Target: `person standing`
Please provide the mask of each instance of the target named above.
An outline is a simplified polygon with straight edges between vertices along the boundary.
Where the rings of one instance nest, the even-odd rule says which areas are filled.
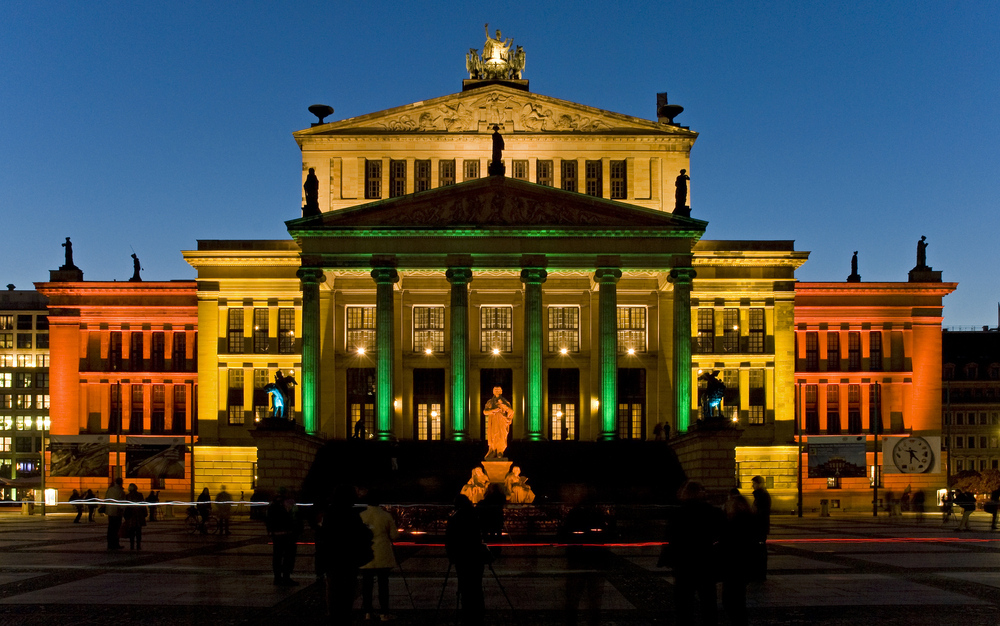
[[[351,613],[356,590],[359,567],[373,560],[374,554],[372,548],[373,538],[371,530],[362,521],[354,505],[356,493],[351,485],[339,485],[334,489],[328,506],[321,508],[316,530],[316,558],[318,565],[317,574],[325,579],[325,593],[330,622],[336,624],[351,624]]]
[[[266,527],[272,541],[272,566],[274,577],[274,584],[280,586],[297,586],[299,583],[291,579],[291,574],[294,568],[297,552],[297,541],[301,528],[298,516],[298,510],[294,497],[283,486],[268,507],[266,517]]]
[[[116,504],[112,501],[120,501],[125,499],[125,493],[122,487],[123,481],[119,476],[109,487],[105,494],[105,511],[108,518],[107,541],[107,550],[115,550],[123,548],[119,540],[119,533],[122,525],[123,517],[122,505]]]
[[[725,520],[720,545],[723,561],[722,583],[723,581],[722,604],[730,624],[734,626],[745,626],[748,622],[746,599],[747,585],[757,557],[758,536],[757,523],[750,505],[735,487],[730,493],[724,506]]]
[[[84,499],[88,501],[87,507],[88,511],[88,522],[94,522],[94,516],[98,508],[98,504],[92,501],[96,499],[96,495],[92,489],[88,489],[84,495]]]
[[[390,599],[388,584],[389,572],[397,565],[393,550],[393,541],[399,537],[399,533],[396,522],[390,513],[379,506],[376,498],[369,494],[366,508],[360,514],[361,521],[366,525],[373,535],[372,545],[373,557],[371,561],[361,566],[362,576],[362,589],[363,611],[367,620],[374,617],[373,600],[373,588],[376,577],[378,581],[378,594],[381,618],[388,619],[389,603]]]
[[[970,531],[969,524],[970,515],[976,510],[976,499],[973,493],[961,491],[956,497],[955,501],[962,509],[962,517],[955,531]]]
[[[700,482],[688,481],[680,490],[678,495],[679,505],[668,522],[667,542],[661,555],[658,566],[671,565],[675,579],[675,601],[678,623],[687,625],[695,623],[694,619],[696,600],[700,610],[700,623],[704,625],[717,625],[717,602],[716,585],[718,564],[715,559],[715,547],[721,536],[724,519],[722,512],[707,502],[707,493]]]
[[[990,499],[988,503],[983,507],[987,512],[991,514],[991,530],[997,530],[998,513],[1000,515],[1000,487],[991,492]]]
[[[216,497],[216,507],[218,519],[218,527],[220,535],[230,535],[230,529],[231,507],[232,496],[227,491],[224,484]]]
[[[82,498],[78,489],[73,489],[72,493],[70,497],[70,501],[74,503],[77,513],[73,523],[80,523],[84,508],[84,505],[78,501]]]
[[[767,540],[770,530],[770,520],[772,504],[771,497],[766,488],[766,481],[762,476],[758,475],[752,478],[753,509],[756,532],[756,556],[751,572],[750,581],[761,582],[766,581],[768,555],[767,550]]]
[[[445,546],[449,562],[455,566],[459,594],[461,601],[461,623],[465,626],[478,626],[482,624],[485,616],[485,602],[483,590],[483,581],[484,569],[491,559],[490,552],[483,541],[478,516],[470,500],[465,495],[458,495],[455,501],[455,510],[446,524]]]
[[[200,530],[201,534],[207,534],[207,522],[211,512],[211,496],[208,487],[204,487],[197,499],[198,504],[196,506],[200,519]]]
[[[147,509],[144,503],[144,498],[134,483],[130,483],[128,487],[128,492],[124,499],[135,504],[124,507],[125,513],[124,517],[127,521],[127,534],[130,544],[130,550],[142,550],[142,527],[146,525]]]

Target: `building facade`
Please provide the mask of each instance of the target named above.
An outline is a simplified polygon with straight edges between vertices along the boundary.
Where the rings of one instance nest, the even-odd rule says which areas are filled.
[[[946,331],[943,335],[943,436],[949,456],[948,474],[954,474],[969,470],[981,471],[989,469],[1000,470],[1000,446],[998,442],[1000,419],[1000,331],[985,327],[979,331]]]

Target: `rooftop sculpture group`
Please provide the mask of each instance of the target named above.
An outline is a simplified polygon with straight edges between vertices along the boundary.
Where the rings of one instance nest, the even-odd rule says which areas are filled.
[[[471,79],[520,80],[525,64],[525,53],[521,46],[516,46],[513,52],[511,51],[512,39],[503,40],[500,29],[496,29],[496,38],[490,37],[488,23],[483,26],[486,30],[487,39],[483,47],[483,52],[481,57],[477,49],[471,48],[466,58],[467,69]]]

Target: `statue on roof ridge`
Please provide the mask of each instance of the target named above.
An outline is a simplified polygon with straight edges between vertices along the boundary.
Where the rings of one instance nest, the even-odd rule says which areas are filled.
[[[466,66],[471,79],[514,80],[520,80],[525,64],[525,54],[522,47],[518,46],[512,51],[513,39],[503,39],[501,31],[497,28],[495,38],[490,36],[487,22],[484,26],[487,37],[481,57],[477,49],[471,48],[466,57]]]

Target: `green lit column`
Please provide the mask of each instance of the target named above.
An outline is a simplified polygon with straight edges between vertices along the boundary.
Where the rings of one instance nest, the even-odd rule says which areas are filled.
[[[394,324],[393,286],[399,279],[397,271],[389,266],[372,269],[371,275],[376,284],[376,420],[374,438],[381,441],[393,440],[394,390],[393,382],[394,370],[393,334]]]
[[[674,402],[675,428],[677,433],[683,433],[688,431],[690,424],[692,389],[691,330],[691,286],[696,274],[693,268],[672,268],[669,278],[673,285],[673,354]]]
[[[543,426],[542,343],[542,299],[541,286],[547,276],[546,270],[541,268],[526,268],[521,271],[520,277],[525,286],[524,337],[524,357],[526,381],[526,413],[525,418],[527,439],[533,441],[543,440]]]
[[[468,427],[468,410],[469,406],[468,387],[469,376],[468,369],[468,285],[472,279],[472,270],[468,268],[452,268],[447,270],[446,277],[451,286],[450,308],[451,312],[451,332],[452,410],[453,414],[451,440],[464,441],[469,438]]]
[[[325,281],[325,276],[321,268],[302,267],[297,272],[297,276],[300,280],[302,295],[302,412],[305,431],[309,434],[318,434],[319,424],[320,339],[320,308],[319,285]]]
[[[617,435],[616,423],[617,403],[617,283],[623,274],[618,268],[600,268],[595,271],[594,277],[599,286],[598,346],[599,352],[598,359],[600,400],[599,415],[599,440],[604,441],[614,440]]]

